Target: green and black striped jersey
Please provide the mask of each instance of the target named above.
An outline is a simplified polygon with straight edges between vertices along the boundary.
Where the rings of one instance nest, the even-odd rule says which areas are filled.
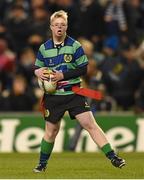
[[[80,43],[72,38],[68,36],[65,39],[64,43],[62,43],[59,47],[54,45],[54,43],[52,39],[49,40],[40,46],[35,63],[35,66],[40,67],[48,67],[48,69],[60,71],[64,73],[77,68],[80,68],[87,65],[88,64],[88,60]],[[76,77],[78,78],[72,78],[66,81],[60,81],[58,84],[58,86],[56,92],[55,91],[54,95],[64,95],[73,94],[73,92],[71,91],[64,91],[64,88],[69,87],[70,87],[73,85],[80,83],[81,81],[80,77]]]

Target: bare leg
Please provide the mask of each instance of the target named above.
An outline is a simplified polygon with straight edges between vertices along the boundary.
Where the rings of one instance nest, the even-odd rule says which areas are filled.
[[[117,156],[116,154],[111,147],[111,146],[108,141],[103,131],[102,130],[95,121],[94,116],[93,117],[92,112],[88,111],[90,112],[85,112],[78,115],[76,117],[79,122],[83,128],[87,130],[94,141],[101,149],[105,154],[108,159],[110,159],[113,166],[121,168],[122,167],[125,165],[125,160]]]
[[[44,139],[49,142],[54,142],[59,130],[60,126],[60,122],[59,122],[56,124],[54,124],[50,122],[46,122],[45,124],[45,128]]]
[[[87,130],[94,141],[100,148],[104,146],[106,144],[108,144],[108,140],[107,140],[105,135],[101,128],[99,127],[94,118],[93,114],[89,111],[90,112],[85,112],[80,114],[76,116],[76,118],[79,122],[83,128]]]

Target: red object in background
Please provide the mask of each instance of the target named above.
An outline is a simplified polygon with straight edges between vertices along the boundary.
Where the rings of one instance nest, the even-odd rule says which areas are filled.
[[[0,55],[0,69],[4,71],[11,71],[13,69],[14,65],[14,59],[12,59],[5,55]]]
[[[99,91],[94,90],[86,88],[81,88],[77,86],[73,86],[72,88],[73,89],[71,90],[77,94],[88,97],[93,99],[100,100],[104,97],[103,96],[101,92]]]
[[[8,72],[12,71],[15,65],[15,62],[16,56],[13,52],[8,49],[8,43],[5,39],[1,39],[0,37],[0,70],[3,71],[7,71],[5,72],[9,71]]]

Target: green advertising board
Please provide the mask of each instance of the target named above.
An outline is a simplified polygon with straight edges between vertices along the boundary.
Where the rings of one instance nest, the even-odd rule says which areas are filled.
[[[20,113],[19,114],[11,113],[6,113],[4,114],[0,114],[0,152],[14,152],[12,151],[21,152],[36,152],[39,150],[39,146],[44,133],[44,121],[42,118],[41,114],[37,113],[28,113],[24,114]],[[144,151],[144,116],[137,116],[131,113],[127,114],[123,113],[118,114],[112,113],[110,114],[96,114],[96,121],[104,131],[108,139],[114,148],[118,150],[130,152],[135,151],[139,152]],[[61,122],[61,127],[56,139],[54,150],[56,152],[61,152],[65,150],[68,150],[68,146],[70,142],[70,140],[73,135],[76,124],[76,120],[70,120],[69,116],[65,115]],[[88,152],[92,152],[99,151],[98,147],[94,143],[87,132],[84,130],[82,130],[80,135],[76,149],[77,152],[85,151]]]

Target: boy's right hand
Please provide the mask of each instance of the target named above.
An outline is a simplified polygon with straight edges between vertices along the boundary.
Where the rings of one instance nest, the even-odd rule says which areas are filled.
[[[43,68],[36,69],[35,72],[34,72],[37,77],[42,80],[47,80],[49,76],[50,73],[48,69],[46,68],[48,67],[41,67]]]

